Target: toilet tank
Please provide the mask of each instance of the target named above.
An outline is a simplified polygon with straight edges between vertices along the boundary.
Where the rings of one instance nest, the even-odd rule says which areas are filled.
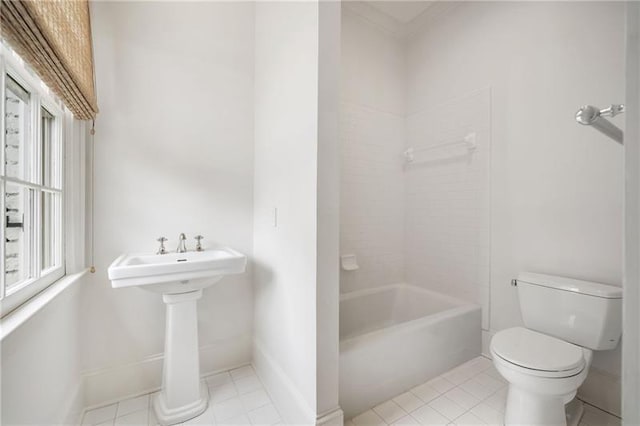
[[[517,288],[523,321],[526,327],[593,350],[606,350],[615,348],[621,336],[622,326],[622,288],[603,284],[535,273],[523,272],[517,277]]]

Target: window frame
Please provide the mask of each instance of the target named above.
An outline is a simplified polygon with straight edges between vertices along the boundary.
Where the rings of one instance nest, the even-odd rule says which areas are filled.
[[[14,183],[35,192],[32,210],[35,214],[34,225],[36,232],[30,252],[32,277],[7,290],[5,278],[5,218],[0,226],[0,241],[2,245],[2,255],[0,261],[0,319],[55,282],[66,275],[66,234],[65,211],[66,207],[65,178],[65,112],[61,104],[42,81],[29,70],[22,59],[0,42],[0,130],[0,142],[3,148],[0,152],[0,205],[5,215],[5,182]],[[30,127],[29,142],[34,150],[30,156],[29,174],[19,179],[5,176],[5,97],[7,74],[30,93]],[[61,215],[55,221],[60,225],[54,230],[57,243],[54,266],[47,269],[42,269],[42,235],[43,231],[42,196],[45,192],[58,194],[59,207],[54,214]],[[52,143],[56,145],[55,162],[57,169],[54,181],[50,182],[50,186],[45,186],[42,177],[42,122],[41,107],[53,116]]]

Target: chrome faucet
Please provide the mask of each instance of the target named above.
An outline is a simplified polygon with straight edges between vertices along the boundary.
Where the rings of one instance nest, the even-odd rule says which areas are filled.
[[[198,252],[200,252],[204,251],[204,248],[202,246],[201,240],[204,238],[202,235],[197,235],[195,238],[197,242],[196,245],[196,249],[194,249]]]
[[[186,237],[184,233],[181,233],[179,237],[179,242],[178,246],[176,250],[177,253],[182,253],[187,252],[186,243]]]
[[[156,254],[161,255],[163,255],[167,253],[164,244],[167,240],[165,237],[160,237],[156,240],[160,243],[160,246]]]

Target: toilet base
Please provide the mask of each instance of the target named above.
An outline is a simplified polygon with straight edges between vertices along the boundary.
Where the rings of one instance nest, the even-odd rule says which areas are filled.
[[[544,397],[524,391],[510,385],[508,393],[505,416],[504,422],[505,426],[515,425],[556,426],[577,426],[579,423],[584,413],[584,406],[581,401],[575,398],[565,405],[562,397]]]
[[[505,421],[505,426],[518,425],[541,426],[567,426],[566,419],[565,406],[562,396],[549,396],[536,394],[520,389],[512,384],[509,387],[506,406]]]
[[[584,406],[582,402],[576,398],[571,401],[565,405],[566,417],[566,422],[567,426],[577,426],[579,423],[584,413]]]

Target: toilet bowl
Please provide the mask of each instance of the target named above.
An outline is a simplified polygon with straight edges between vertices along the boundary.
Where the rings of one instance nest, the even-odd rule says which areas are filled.
[[[491,340],[490,349],[495,367],[509,384],[504,425],[577,425],[583,412],[582,403],[575,398],[578,388],[585,380],[589,370],[593,350],[601,351],[614,349],[618,344],[621,336],[622,300],[622,288],[600,283],[522,271],[511,285],[516,287],[524,327],[515,327],[497,332]]]
[[[498,332],[492,340],[490,349],[495,367],[509,384],[505,416],[505,425],[563,425],[577,423],[581,416],[582,404],[578,401],[570,405],[570,410],[564,409],[574,398],[578,388],[584,381],[588,373],[591,360],[591,351],[553,337],[521,327],[515,327]]]

